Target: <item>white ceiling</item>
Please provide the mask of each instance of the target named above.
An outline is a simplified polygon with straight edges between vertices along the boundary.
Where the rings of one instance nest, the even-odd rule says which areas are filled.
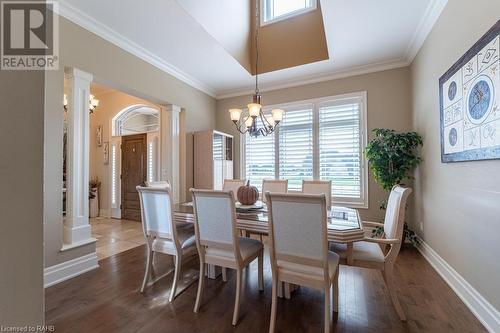
[[[254,78],[178,3],[185,0],[149,0],[138,5],[137,0],[84,0],[60,0],[61,15],[195,87],[217,98],[239,95],[251,92]],[[264,74],[259,77],[263,91],[404,66],[411,62],[446,4],[446,0],[321,0],[322,9],[330,59],[314,63]]]

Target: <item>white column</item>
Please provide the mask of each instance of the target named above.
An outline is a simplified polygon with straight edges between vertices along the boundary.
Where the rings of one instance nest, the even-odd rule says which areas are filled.
[[[161,107],[160,121],[161,127],[160,131],[161,149],[161,180],[169,180],[172,186],[173,198],[175,203],[179,201],[179,194],[180,188],[179,184],[180,178],[179,166],[180,162],[179,148],[180,142],[180,117],[181,107],[174,105],[166,105]]]
[[[89,224],[89,214],[88,210],[89,204],[88,192],[89,188],[89,102],[90,86],[92,79],[92,75],[72,67],[64,74],[69,84],[67,118],[68,129],[67,138],[67,209],[66,216],[64,220],[64,241],[63,250],[87,244],[96,241],[91,235],[91,228]]]

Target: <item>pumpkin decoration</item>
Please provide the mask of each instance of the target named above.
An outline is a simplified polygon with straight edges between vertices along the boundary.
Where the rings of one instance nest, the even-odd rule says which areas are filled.
[[[245,186],[240,186],[238,189],[237,194],[237,198],[239,202],[243,205],[253,205],[257,201],[259,197],[259,193],[258,189],[254,186],[250,186],[250,181],[248,180]]]

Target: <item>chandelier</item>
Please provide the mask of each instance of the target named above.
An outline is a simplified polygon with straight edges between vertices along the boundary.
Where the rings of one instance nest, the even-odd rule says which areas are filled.
[[[94,97],[94,95],[90,94],[89,97],[89,113],[92,114],[99,104],[99,100]],[[64,94],[63,103],[65,112],[67,109],[68,102],[66,94]]]
[[[271,114],[265,115],[262,110],[261,95],[258,86],[258,82],[259,42],[259,22],[260,9],[259,7],[260,1],[256,1],[255,43],[256,48],[255,79],[255,92],[253,95],[252,103],[247,104],[247,110],[243,111],[242,109],[234,108],[229,110],[231,120],[235,125],[236,129],[242,134],[249,133],[252,137],[266,136],[274,132],[281,120],[282,122],[284,110],[280,109],[272,109]]]

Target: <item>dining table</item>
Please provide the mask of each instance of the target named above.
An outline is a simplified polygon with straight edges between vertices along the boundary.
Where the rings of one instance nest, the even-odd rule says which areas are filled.
[[[347,256],[346,260],[348,265],[352,263],[352,257],[353,243],[364,239],[365,235],[359,213],[357,209],[341,206],[331,206],[327,212],[327,240],[331,242],[346,244],[347,250]],[[269,230],[268,225],[268,212],[265,204],[258,202],[255,209],[236,209],[237,221],[237,228],[245,233],[254,233],[267,235]],[[173,210],[175,222],[180,224],[185,223],[194,223],[193,205],[191,201],[182,203],[174,204]],[[215,267],[208,267],[208,278],[216,278],[218,274]]]

